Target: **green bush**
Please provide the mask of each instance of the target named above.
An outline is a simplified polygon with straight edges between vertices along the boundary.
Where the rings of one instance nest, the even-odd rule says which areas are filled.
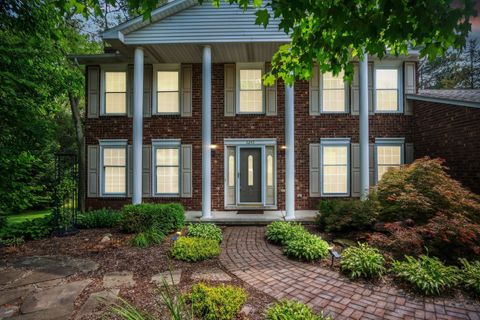
[[[332,316],[324,316],[322,312],[320,315],[314,314],[312,310],[306,305],[296,301],[282,300],[267,309],[266,314],[266,320],[333,320]]]
[[[200,223],[198,224],[192,224],[188,226],[188,236],[191,237],[197,237],[201,238],[214,240],[220,242],[223,240],[222,234],[222,230],[217,226],[215,224],[209,223]]]
[[[329,246],[327,242],[321,239],[320,237],[304,232],[304,233],[296,236],[291,240],[286,242],[284,249],[284,254],[289,257],[300,260],[305,261],[313,261],[325,258],[328,254],[328,250]]]
[[[24,239],[21,237],[13,237],[15,238],[0,239],[0,247],[15,247],[21,245],[25,243]]]
[[[307,233],[304,227],[300,224],[291,222],[280,221],[276,221],[269,224],[266,228],[266,237],[269,242],[276,244],[284,245],[288,241],[293,239],[300,235]]]
[[[138,233],[132,240],[132,245],[137,247],[141,247],[144,248],[153,245],[157,245],[162,243],[165,237],[165,235],[159,231],[152,228],[148,230],[147,231]]]
[[[181,237],[176,240],[171,250],[172,256],[176,259],[185,261],[194,262],[208,259],[214,257],[218,256],[220,253],[220,246],[218,242],[214,240],[208,239],[189,237]]]
[[[342,253],[342,258],[340,262],[342,271],[347,274],[351,278],[358,278],[362,277],[367,278],[373,278],[380,277],[386,270],[384,265],[385,261],[383,257],[376,248],[372,247],[365,243],[359,243],[358,246],[350,247],[346,248]]]
[[[465,259],[461,259],[460,262],[462,263],[463,267],[460,274],[462,283],[467,290],[471,290],[475,295],[480,296],[480,261],[469,262]]]
[[[125,232],[134,233],[145,232],[151,228],[155,228],[164,234],[168,234],[184,227],[185,223],[185,214],[183,206],[179,204],[171,203],[173,204],[150,204],[128,205],[124,206],[122,210],[123,215],[122,224],[122,228]]]
[[[234,319],[247,299],[247,294],[243,288],[228,285],[208,286],[202,283],[200,283],[193,286],[191,292],[188,297],[195,314],[201,319],[206,320],[229,320]]]
[[[7,226],[8,220],[7,222],[7,217],[4,215],[0,215],[0,230]]]
[[[21,223],[10,224],[0,230],[0,239],[22,238],[26,240],[34,240],[46,237],[51,235],[53,231],[53,219],[50,215],[45,217],[22,221]]]
[[[459,269],[453,266],[445,266],[438,258],[422,255],[417,259],[410,256],[406,256],[404,261],[393,261],[392,270],[398,278],[414,286],[419,291],[427,295],[438,295],[445,291],[454,287],[459,282]]]
[[[371,229],[375,222],[378,214],[378,203],[375,194],[373,192],[365,202],[358,199],[339,199],[325,200],[321,201],[318,207],[319,213],[317,217],[317,222],[320,229],[329,232],[343,232],[361,230],[367,230]]]
[[[115,226],[119,224],[122,219],[122,214],[118,211],[106,209],[105,208],[98,210],[90,211],[83,214],[79,214],[77,218],[77,226],[82,229],[101,228],[110,228]]]

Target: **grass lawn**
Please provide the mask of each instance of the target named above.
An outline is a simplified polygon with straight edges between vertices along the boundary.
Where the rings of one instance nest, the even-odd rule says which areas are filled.
[[[13,215],[8,215],[7,218],[8,223],[13,224],[22,222],[26,220],[29,220],[37,218],[41,218],[43,217],[51,214],[51,209],[45,209],[43,210],[38,210],[26,211],[22,213]]]

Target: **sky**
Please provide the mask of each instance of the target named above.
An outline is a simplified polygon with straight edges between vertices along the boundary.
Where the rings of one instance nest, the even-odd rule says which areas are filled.
[[[469,37],[471,38],[475,38],[479,40],[480,40],[480,16],[479,16],[478,16],[471,19],[472,25],[472,32],[471,32]],[[480,4],[480,0],[477,0],[476,3],[476,8],[478,15],[480,15]]]

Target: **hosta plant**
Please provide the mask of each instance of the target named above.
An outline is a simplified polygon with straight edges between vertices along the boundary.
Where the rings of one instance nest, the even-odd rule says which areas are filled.
[[[394,261],[392,267],[395,276],[409,284],[422,293],[428,295],[438,295],[454,287],[459,282],[459,269],[453,266],[446,266],[436,257],[431,257],[423,255],[417,259],[410,256],[405,256],[405,261]]]
[[[358,246],[347,247],[342,253],[342,258],[340,262],[341,270],[351,278],[373,278],[380,277],[385,271],[385,261],[379,250],[364,243],[359,243]]]
[[[465,259],[461,259],[460,261],[463,266],[461,273],[461,281],[464,286],[468,290],[472,291],[475,295],[480,296],[480,260],[470,262]]]
[[[302,234],[298,235],[290,241],[287,241],[284,247],[284,254],[289,257],[299,260],[306,261],[313,261],[325,258],[328,254],[328,250],[329,246],[327,242],[323,240],[318,236],[313,235],[306,232]]]
[[[188,226],[188,236],[191,237],[197,237],[201,238],[214,240],[220,242],[223,240],[222,234],[222,230],[217,226],[215,224],[209,223],[200,223],[198,224],[192,224]]]
[[[266,227],[266,237],[269,242],[276,244],[284,245],[288,241],[292,240],[298,236],[307,233],[304,227],[300,224],[292,222],[279,221],[275,221],[270,224]]]
[[[282,300],[267,309],[266,314],[266,320],[328,320],[332,320],[332,316],[324,316],[323,313],[316,314],[306,305],[302,303],[296,301]]]

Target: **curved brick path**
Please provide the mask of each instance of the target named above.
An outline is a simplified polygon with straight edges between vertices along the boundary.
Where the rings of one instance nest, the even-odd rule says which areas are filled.
[[[232,227],[225,230],[222,254],[220,258],[223,265],[231,272],[247,283],[277,299],[285,298],[298,300],[308,304],[316,311],[323,310],[338,319],[480,319],[480,305],[473,301],[455,301],[441,298],[433,299],[414,298],[397,289],[384,286],[373,286],[350,281],[334,271],[310,264],[293,261],[288,259],[283,256],[279,247],[268,244],[265,240],[265,227]]]

